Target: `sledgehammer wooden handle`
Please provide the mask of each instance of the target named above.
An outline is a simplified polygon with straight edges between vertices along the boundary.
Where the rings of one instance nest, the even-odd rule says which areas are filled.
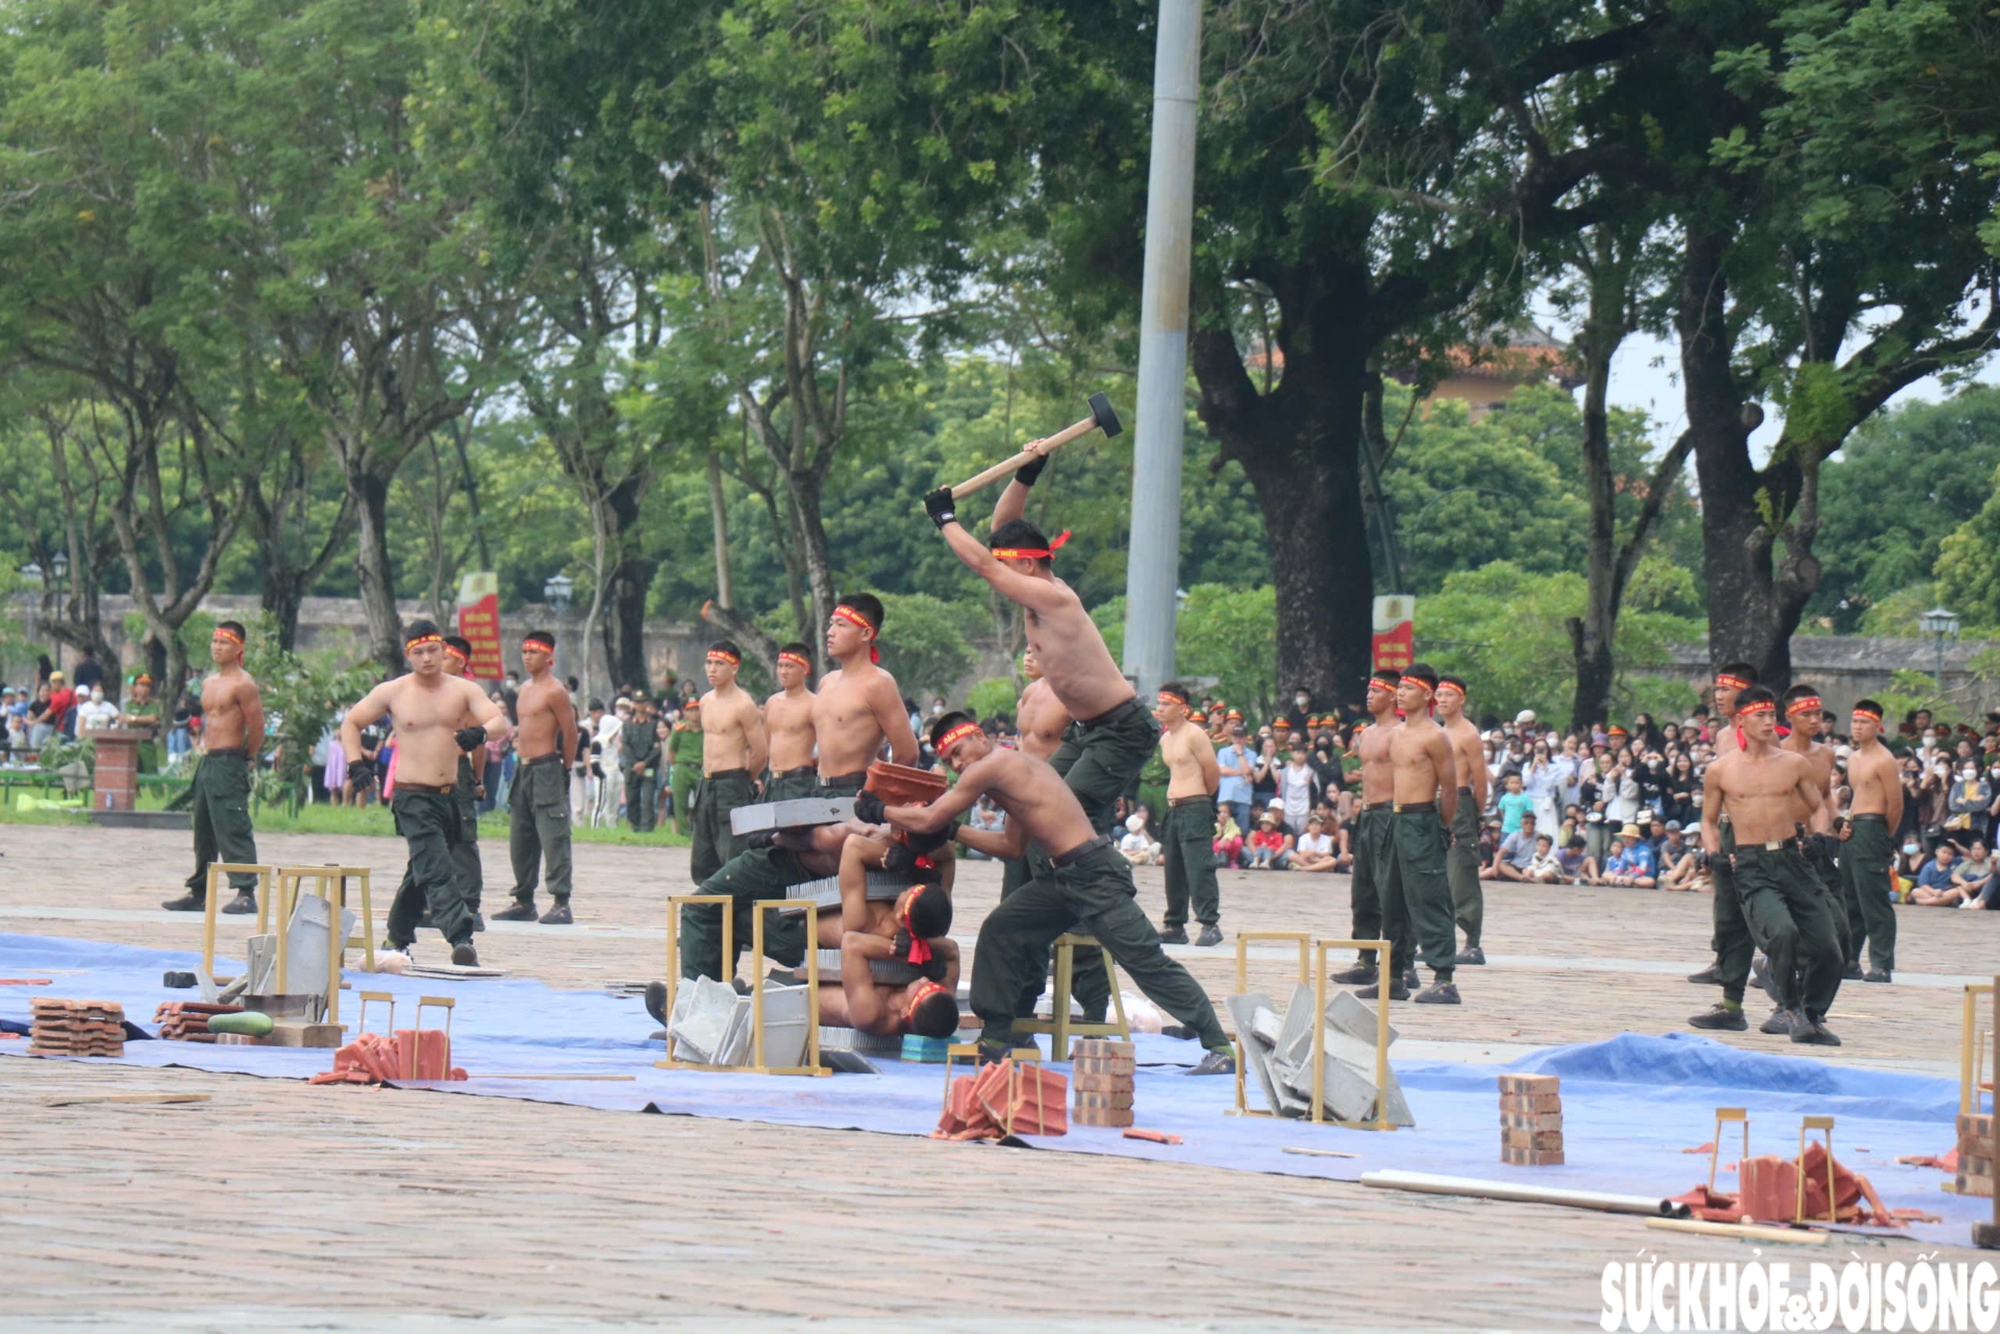
[[[1108,438],[1122,433],[1122,424],[1106,395],[1100,393],[1091,395],[1092,416],[1063,429],[1043,440],[1041,451],[1023,450],[1010,458],[951,488],[953,498],[962,498],[1014,473],[1035,459],[1094,430],[1101,429]]]

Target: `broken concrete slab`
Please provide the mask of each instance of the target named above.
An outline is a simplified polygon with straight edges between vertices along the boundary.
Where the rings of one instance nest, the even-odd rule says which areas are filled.
[[[731,833],[738,837],[767,830],[805,828],[851,820],[854,815],[854,803],[851,797],[826,798],[810,797],[736,807],[731,812]]]

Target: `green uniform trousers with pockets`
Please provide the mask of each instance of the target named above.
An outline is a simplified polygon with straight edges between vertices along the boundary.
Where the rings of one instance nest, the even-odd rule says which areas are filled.
[[[1212,798],[1168,806],[1162,831],[1166,902],[1164,925],[1170,930],[1187,925],[1191,905],[1195,920],[1206,927],[1219,924],[1219,890],[1213,850],[1217,812]]]
[[[1864,939],[1873,969],[1894,972],[1897,923],[1894,905],[1889,898],[1890,872],[1895,853],[1893,834],[1882,819],[1850,819],[1851,833],[1841,849],[1844,910],[1849,926],[1851,960],[1860,961]]]
[[[1379,884],[1379,871],[1383,854],[1381,844],[1387,826],[1388,810],[1363,810],[1356,812],[1352,833],[1351,909],[1353,937],[1358,940],[1382,940],[1382,911]],[[1375,950],[1362,950],[1359,957],[1364,966],[1377,963]]]
[[[723,865],[745,849],[745,840],[731,833],[730,814],[736,807],[753,803],[755,798],[751,777],[746,771],[738,770],[702,778],[691,796],[691,825],[690,877],[698,883],[715,874]]]
[[[1110,832],[1114,821],[1116,800],[1132,785],[1159,744],[1159,726],[1146,709],[1140,707],[1116,721],[1092,727],[1072,722],[1050,762],[1082,804],[1094,829],[1100,833]]]
[[[407,841],[410,871],[391,904],[387,926],[388,941],[397,948],[406,948],[414,939],[417,921],[428,904],[433,925],[454,945],[471,941],[474,914],[454,854],[462,839],[463,825],[455,796],[400,790],[393,796],[392,811],[398,833]]]
[[[201,758],[190,787],[193,834],[196,868],[185,884],[196,899],[205,899],[209,864],[219,861],[229,864],[257,865],[257,855],[248,803],[253,775],[248,760],[242,755],[212,754]],[[258,880],[254,874],[232,872],[227,876],[232,887],[240,893],[253,893]]]
[[[1736,849],[1735,886],[1751,936],[1763,947],[1780,992],[1779,1004],[1789,1009],[1802,1009],[1814,1017],[1825,1015],[1839,989],[1843,964],[1825,891],[1803,854],[1794,848],[1767,849],[1761,846]]]
[[[1473,791],[1469,786],[1458,789],[1457,804],[1451,826],[1453,841],[1446,854],[1447,877],[1457,926],[1464,936],[1464,946],[1467,951],[1480,947],[1483,924],[1483,888],[1479,876],[1479,813]]]
[[[545,868],[549,893],[559,903],[567,902],[571,893],[571,836],[568,769],[562,762],[520,765],[517,769],[510,797],[509,851],[515,881],[511,897],[518,904],[531,906]]]
[[[815,795],[819,788],[818,774],[809,769],[804,772],[790,772],[772,775],[768,781],[764,797],[765,802],[773,802],[809,798]]]
[[[1394,952],[1391,977],[1399,977],[1415,965],[1411,942],[1415,942],[1440,984],[1452,981],[1456,958],[1456,943],[1450,891],[1445,868],[1446,840],[1438,811],[1403,811],[1386,813],[1386,830],[1381,840],[1378,878],[1383,928]]]

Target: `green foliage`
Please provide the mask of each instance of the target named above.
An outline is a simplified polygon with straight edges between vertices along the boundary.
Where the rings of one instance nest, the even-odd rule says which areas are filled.
[[[965,707],[974,717],[984,719],[1002,713],[1013,716],[1022,687],[1013,678],[987,678],[974,685],[967,695]]]
[[[1215,677],[1215,693],[1248,714],[1262,716],[1272,712],[1281,695],[1276,676],[1276,591],[1270,585],[1246,590],[1213,583],[1189,587],[1177,615],[1175,675],[1186,678]],[[1126,601],[1121,596],[1099,605],[1091,614],[1114,657],[1122,660]]]
[[[1573,656],[1565,621],[1582,613],[1587,597],[1586,580],[1576,573],[1535,574],[1507,561],[1494,561],[1479,569],[1451,574],[1438,594],[1418,599],[1415,632],[1417,656],[1438,669],[1464,675],[1472,685],[1471,713],[1481,716],[1532,708],[1544,716],[1563,717],[1571,707],[1575,682]],[[1660,713],[1672,713],[1693,703],[1692,692],[1645,670],[1667,664],[1671,644],[1700,638],[1700,623],[1674,612],[1632,606],[1620,617],[1616,650],[1619,674],[1611,690],[1614,714],[1649,707]],[[1672,588],[1674,581],[1665,572],[1653,572],[1644,583],[1653,588]]]
[[[295,811],[304,803],[310,784],[311,751],[331,725],[338,709],[362,697],[376,682],[380,674],[375,664],[341,665],[328,653],[293,653],[280,649],[269,615],[262,615],[251,627],[243,665],[257,682],[265,709],[267,745],[279,747],[275,765],[259,774],[258,799]]]
[[[1935,596],[1961,615],[1967,624],[2000,625],[2000,492],[1989,488],[1979,511],[1944,537],[1937,547]],[[1994,485],[2000,485],[2000,472],[1996,472]]]
[[[973,666],[974,655],[967,639],[984,628],[984,616],[976,605],[962,602],[948,603],[927,593],[882,593],[885,615],[880,644],[882,667],[894,675],[906,699],[943,695]]]

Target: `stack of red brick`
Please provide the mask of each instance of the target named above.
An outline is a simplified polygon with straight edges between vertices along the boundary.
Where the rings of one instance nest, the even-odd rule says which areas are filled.
[[[1017,1066],[1011,1059],[982,1066],[976,1074],[958,1076],[950,1086],[941,1122],[933,1137],[958,1140],[996,1139],[1008,1134],[1053,1136],[1066,1134],[1068,1083],[1064,1076],[1032,1062]]]
[[[154,1016],[154,1022],[160,1026],[159,1037],[166,1040],[179,1040],[214,1043],[217,1036],[208,1032],[207,1020],[212,1015],[238,1013],[243,1008],[236,1005],[189,1001],[170,1001],[160,1004]]]
[[[1961,1113],[1957,1119],[1957,1173],[1954,1185],[1957,1194],[1990,1198],[1995,1194],[1994,1113],[1973,1114]]]
[[[29,1053],[36,1055],[121,1057],[124,1053],[123,1011],[121,1005],[115,1002],[36,998],[31,1000],[31,1028]]]
[[[1079,1039],[1073,1047],[1074,1102],[1072,1117],[1077,1124],[1106,1127],[1130,1127],[1134,1124],[1135,1048],[1132,1043],[1107,1039]]]
[[[396,1080],[465,1080],[468,1076],[463,1069],[450,1066],[449,1038],[443,1030],[397,1030],[392,1038],[364,1032],[355,1041],[337,1049],[332,1070],[311,1076],[311,1084],[349,1083],[356,1084],[378,1084]]]
[[[1565,1164],[1559,1077],[1551,1075],[1500,1075],[1499,1082],[1502,1137],[1502,1161],[1511,1165],[1540,1166]]]

